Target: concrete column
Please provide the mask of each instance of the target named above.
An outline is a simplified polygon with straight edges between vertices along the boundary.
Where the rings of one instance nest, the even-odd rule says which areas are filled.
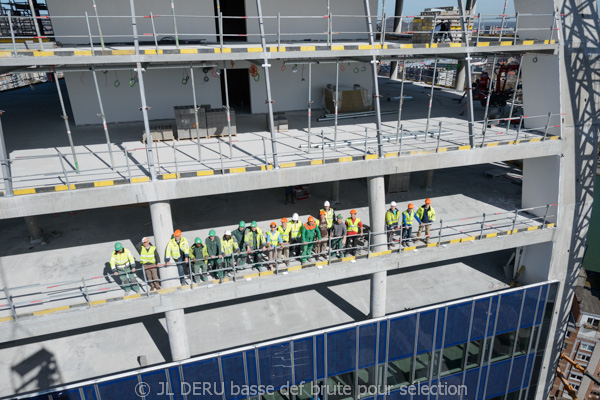
[[[31,243],[40,243],[42,240],[42,232],[38,220],[37,216],[28,216],[24,218],[30,238]]]
[[[386,241],[386,235],[382,233],[385,231],[385,214],[386,210],[385,199],[385,192],[384,177],[381,176],[367,178],[368,182],[369,206],[370,225],[372,233],[380,233],[377,235],[372,235],[371,240],[372,246],[371,251],[376,252],[382,251],[386,249],[384,244]]]
[[[425,170],[424,181],[424,189],[427,191],[432,191],[433,187],[433,170],[427,170],[426,172]]]
[[[376,318],[385,316],[387,272],[386,271],[383,271],[372,274],[371,279],[371,289],[370,312],[370,318]]]
[[[465,84],[466,75],[465,60],[460,59],[458,64],[456,73],[456,77],[454,89],[456,90],[460,90],[460,91],[464,90]]]
[[[339,204],[339,197],[340,185],[339,181],[335,181],[331,183],[331,193],[330,197],[332,206],[334,204]]]
[[[170,348],[172,357],[172,361],[179,361],[190,357],[190,353],[186,325],[184,310],[179,308],[178,310],[169,311],[165,313]],[[173,226],[170,203],[167,201],[163,202],[156,202],[150,203],[150,208],[155,244],[162,259],[164,260],[165,249],[170,239],[174,229]],[[161,279],[176,278],[161,282],[161,286],[166,288],[171,287],[178,286],[179,282],[177,269],[174,265],[173,267],[165,267],[160,269],[160,275]]]

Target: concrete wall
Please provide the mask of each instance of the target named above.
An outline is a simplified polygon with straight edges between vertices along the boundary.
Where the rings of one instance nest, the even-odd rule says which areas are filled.
[[[522,78],[523,92],[524,115],[532,117],[537,115],[542,117],[529,118],[525,119],[523,125],[526,128],[535,128],[543,131],[547,123],[548,119],[547,114],[550,112],[557,115],[551,117],[550,122],[550,126],[559,125],[561,112],[560,99],[561,94],[560,88],[559,60],[557,55],[553,55],[532,53],[528,53],[523,56]],[[548,134],[560,134],[560,128],[549,128]]]
[[[550,35],[553,17],[554,6],[552,1],[544,0],[528,0],[524,1],[514,1],[515,11],[523,15],[519,15],[518,33],[521,39],[550,40]],[[553,38],[556,39],[558,31],[554,31]]]
[[[536,207],[546,204],[557,204],[559,193],[559,182],[557,178],[559,175],[561,158],[558,156],[532,158],[523,160],[522,206],[523,208]],[[558,207],[550,207],[548,214],[548,222],[557,222]],[[545,213],[545,209],[536,209],[529,212],[538,216],[543,217]]]
[[[539,282],[548,279],[550,269],[553,244],[551,241],[546,243],[536,244],[524,247],[520,260],[519,266],[515,266],[517,270],[521,266],[525,266],[525,269],[520,277],[518,281],[521,284],[527,284]]]

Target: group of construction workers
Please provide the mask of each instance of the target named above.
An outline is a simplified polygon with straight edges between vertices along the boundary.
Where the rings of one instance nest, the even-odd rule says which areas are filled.
[[[159,252],[146,236],[137,247],[150,291],[161,289],[158,268],[173,261],[177,267],[180,284],[187,285],[186,276],[191,275],[194,282],[207,281],[210,274],[215,279],[224,280],[224,270],[230,277],[247,263],[251,264],[260,271],[265,255],[268,260],[266,267],[270,270],[275,266],[276,260],[282,260],[288,267],[291,259],[299,259],[304,265],[312,256],[316,262],[321,258],[327,259],[329,249],[334,257],[341,258],[345,255],[355,255],[359,246],[358,241],[364,234],[364,227],[355,209],[350,211],[350,216],[344,220],[343,214],[336,214],[327,200],[316,218],[309,216],[306,223],[301,222],[297,213],[292,214],[291,222],[282,217],[279,227],[274,221],[270,223],[269,230],[263,232],[254,220],[248,227],[244,221],[240,221],[237,228],[232,231],[226,230],[220,238],[214,229],[210,230],[207,238],[203,241],[200,237],[196,237],[191,246],[180,230],[175,230],[165,250],[164,264],[160,264]],[[412,239],[412,227],[415,220],[419,223],[417,238],[425,231],[425,243],[429,242],[430,226],[435,220],[435,212],[431,204],[431,199],[426,199],[424,204],[415,212],[412,202],[404,212],[398,211],[396,202],[392,201],[385,217],[388,247],[392,248],[396,241],[393,236],[400,234],[402,246],[409,246]],[[126,295],[132,290],[137,293],[140,289],[135,276],[136,261],[130,251],[117,241],[109,263],[114,276],[119,276]]]

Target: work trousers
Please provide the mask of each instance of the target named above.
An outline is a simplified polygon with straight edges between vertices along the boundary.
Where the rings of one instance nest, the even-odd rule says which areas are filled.
[[[291,254],[295,257],[299,257],[302,252],[302,241],[301,237],[297,237],[299,238],[292,238],[291,241],[292,247],[290,248],[291,252]]]
[[[157,290],[161,288],[160,285],[160,280],[158,274],[158,267],[154,267],[154,264],[143,265],[144,268],[147,281],[150,288],[150,290]]]
[[[290,248],[289,246],[290,242],[284,242],[284,248],[279,248],[277,249],[278,255],[278,259],[282,259],[282,255],[285,262],[289,267],[289,259],[288,259],[290,255]]]
[[[225,266],[225,268],[229,268],[233,269],[234,265],[234,255],[232,254],[226,254],[228,255],[224,255],[223,259]]]
[[[431,224],[427,223],[423,225],[420,225],[417,233],[417,237],[420,238],[422,232],[424,227],[425,233],[425,243],[429,244],[430,234],[430,228]]]
[[[306,262],[310,257],[311,255],[314,244],[313,243],[310,243],[305,245],[304,244],[303,248],[301,260],[302,263]]]
[[[410,226],[404,225],[402,229],[402,245],[407,246],[409,245],[409,241],[411,240],[412,232],[412,225]]]
[[[260,262],[262,261],[263,257],[262,258],[263,252],[259,249],[255,249],[257,250],[252,250],[252,251],[248,256],[248,263],[253,264],[257,264],[253,266],[258,269],[260,271],[261,267]]]
[[[343,247],[342,238],[337,238],[332,240],[331,245],[332,251],[335,250],[339,250],[343,249]],[[335,251],[335,252],[331,254],[335,254],[337,257],[338,258],[342,258],[343,254],[343,252],[339,251]]]
[[[181,257],[177,259],[172,260],[176,263],[180,280],[181,285],[186,285],[187,283],[185,276],[185,269],[184,271],[185,262],[183,257]]]
[[[274,263],[276,255],[278,254],[281,249],[281,248],[270,247],[267,251],[269,261],[271,261],[269,264],[269,268],[275,267],[275,263]]]
[[[356,234],[357,235],[351,235],[347,236],[347,239],[346,248],[348,248],[348,253],[354,256],[355,255],[357,250],[356,248],[358,243],[358,239],[360,235]]]
[[[318,257],[323,257],[325,260],[327,257],[327,253],[328,237],[324,237],[322,240],[317,243],[315,251],[315,256]]]
[[[131,266],[126,266],[123,268],[117,268],[118,274],[121,281],[121,285],[127,295],[131,289],[138,294],[139,288],[136,278],[135,273],[131,271]]]
[[[398,228],[397,224],[393,224],[386,227],[387,233],[387,240],[388,246],[390,246],[394,244],[394,238],[393,238],[397,233]]]
[[[208,268],[208,267],[205,261],[197,261],[192,263],[192,268],[194,276],[193,277],[195,283],[199,283],[201,281],[199,280],[206,281],[207,279],[206,275]]]
[[[209,266],[211,271],[216,270],[222,269],[223,267],[223,259],[219,258],[214,258],[216,259],[210,259],[208,260],[208,264]],[[215,276],[219,279],[223,279],[223,271],[221,270],[222,271],[217,271],[213,273],[213,276]]]

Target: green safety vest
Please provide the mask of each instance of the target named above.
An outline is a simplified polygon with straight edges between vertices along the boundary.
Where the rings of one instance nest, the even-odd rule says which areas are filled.
[[[179,243],[177,243],[174,237],[167,245],[165,259],[169,258],[178,259],[181,257],[181,252],[185,254],[189,254],[189,246],[187,240],[182,236]]]
[[[327,228],[330,229],[333,225],[333,224],[335,217],[335,212],[330,206],[329,211],[326,211],[323,209],[319,210],[321,211],[325,211],[325,214],[327,223]]]
[[[221,240],[222,248],[224,255],[228,255],[233,254],[233,252],[239,249],[239,247],[237,243],[233,237],[232,237],[228,240],[224,239],[224,238]]]
[[[117,251],[113,251],[110,262],[111,269],[114,271],[116,269],[123,269],[128,266],[135,264],[135,260],[131,253],[128,249],[124,249],[123,253],[118,253]]]
[[[152,245],[147,249],[146,248],[146,247],[142,245],[142,248],[140,254],[140,260],[142,264],[156,264],[156,260],[155,255],[156,247]]]

